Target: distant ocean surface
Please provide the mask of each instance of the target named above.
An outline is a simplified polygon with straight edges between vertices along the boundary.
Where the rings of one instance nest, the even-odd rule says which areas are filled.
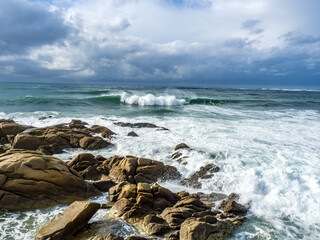
[[[19,123],[39,127],[69,122],[73,119],[80,119],[92,125],[96,124],[106,126],[118,134],[113,141],[115,147],[90,152],[96,155],[101,154],[106,157],[117,155],[132,155],[154,159],[176,166],[185,178],[190,176],[202,166],[212,162],[220,167],[221,171],[217,173],[210,179],[202,180],[202,189],[189,189],[180,185],[175,180],[161,184],[175,191],[186,190],[193,192],[219,192],[227,194],[235,192],[241,195],[240,202],[251,206],[247,222],[237,230],[230,239],[320,239],[320,91],[314,90],[199,88],[132,87],[100,85],[0,83],[0,118],[12,118]],[[24,212],[0,212],[0,239],[34,239],[35,233],[42,227],[56,214],[66,207],[58,206],[53,208]],[[114,120],[126,122],[149,122],[168,129],[171,131],[158,131],[154,129],[133,129],[140,137],[134,138],[126,136],[132,129],[113,125]],[[182,165],[170,159],[174,146],[183,141],[196,150],[189,156],[187,165]],[[55,156],[66,161],[85,150],[71,149]],[[119,231],[124,235],[136,231],[128,225]],[[106,201],[106,196],[101,196],[98,201]],[[38,119],[45,116],[53,116],[44,120]]]

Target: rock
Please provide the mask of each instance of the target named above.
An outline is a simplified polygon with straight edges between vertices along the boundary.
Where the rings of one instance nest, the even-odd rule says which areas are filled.
[[[12,143],[13,140],[16,135],[23,132],[28,129],[34,127],[19,124],[10,119],[0,119],[0,144]]]
[[[197,193],[197,194],[202,202],[209,207],[215,207],[215,202],[227,198],[226,194],[218,193],[212,192],[214,193],[207,194],[200,192]]]
[[[79,129],[88,128],[85,126],[89,124],[85,122],[83,122],[80,120],[73,119],[69,124],[69,128],[73,129],[72,128]]]
[[[190,148],[187,144],[183,143],[181,143],[177,145],[176,146],[174,150],[176,151],[180,149],[190,149]]]
[[[134,131],[132,131],[128,133],[127,136],[136,137],[138,137],[138,133],[137,135]]]
[[[48,239],[57,240],[61,239],[62,240],[72,237],[74,235],[86,226],[88,222],[91,218],[97,211],[100,207],[100,204],[91,202],[81,202],[77,201],[72,204],[60,214],[50,221],[48,225],[40,230],[36,235],[35,240],[43,240]]]
[[[193,239],[201,240],[220,240],[224,239],[232,234],[236,227],[240,226],[245,220],[245,218],[237,217],[232,219],[222,220],[218,220],[213,217],[206,217],[208,218],[203,217],[197,218],[192,217],[187,219],[182,223],[180,231],[180,240],[195,240]]]
[[[99,137],[85,137],[81,139],[80,138],[79,144],[81,148],[90,150],[94,150],[104,148],[110,145],[112,145],[108,142]]]
[[[131,201],[125,198],[123,198],[119,200],[114,204],[109,213],[109,216],[113,217],[117,217],[122,218],[122,216],[131,210],[131,208],[135,205]]]
[[[103,237],[99,235],[100,236],[94,236],[88,239],[91,240],[104,240],[104,238]]]
[[[242,205],[233,200],[223,200],[219,207],[219,209],[223,210],[226,213],[230,213],[236,215],[245,215],[247,213],[248,209]]]
[[[105,192],[109,191],[110,188],[116,185],[116,183],[110,179],[110,178],[106,176],[102,176],[102,178],[100,180],[92,182],[94,186],[98,189],[103,192]]]
[[[151,238],[146,238],[138,236],[130,236],[125,239],[127,240],[156,240],[153,238],[149,239]]]
[[[129,123],[119,122],[115,122],[114,124],[121,127],[125,127],[138,128],[159,128],[161,130],[169,130],[169,129],[162,127],[160,127],[154,124],[150,123]]]
[[[39,118],[39,120],[44,120],[49,119],[54,117],[50,115],[48,116],[44,116]]]
[[[106,127],[101,126],[97,125],[93,125],[91,128],[91,131],[95,133],[99,133],[103,136],[102,137],[111,139],[114,134],[115,136],[115,133]]]
[[[212,177],[216,172],[220,171],[220,168],[216,166],[213,164],[209,164],[205,166],[200,168],[200,170],[198,171],[189,178],[187,178],[181,181],[180,183],[183,185],[190,187],[197,188],[201,188],[202,184],[199,181],[199,179],[207,179]]]
[[[111,233],[107,235],[104,240],[124,240],[124,238],[116,234]]]
[[[77,155],[73,160],[68,163],[69,166],[77,171],[86,179],[96,180],[100,179],[102,175],[108,175],[112,180],[116,182],[127,181],[131,183],[137,183],[141,182],[152,183],[161,180],[178,179],[181,175],[175,167],[171,166],[165,165],[161,162],[149,159],[144,158],[140,158],[132,156],[128,156],[124,157],[116,156],[103,160],[99,160],[93,156],[87,157],[81,157],[81,155]]]
[[[99,137],[92,137],[92,131],[84,126],[82,122],[78,120],[73,120],[69,125],[63,124],[57,125],[41,128],[35,128],[16,135],[12,144],[13,149],[37,150],[41,150],[45,149],[45,152],[54,154],[57,153],[61,153],[62,150],[66,148],[76,148],[83,147],[81,148],[92,150],[106,147],[112,145],[110,142],[106,141]]]
[[[166,233],[171,230],[166,221],[163,219],[153,214],[148,214],[150,215],[145,216],[143,222],[144,231],[148,234],[151,235],[162,235]]]
[[[0,155],[0,208],[11,210],[24,210],[40,208],[51,206],[58,204],[63,204],[72,202],[76,200],[82,200],[101,193],[92,184],[86,183],[83,179],[77,172],[70,170],[64,162],[57,158],[45,155],[38,152],[21,150],[10,150],[5,153]]]

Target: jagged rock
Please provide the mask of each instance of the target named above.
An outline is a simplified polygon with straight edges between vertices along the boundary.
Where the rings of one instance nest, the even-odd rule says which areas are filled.
[[[45,153],[60,153],[62,149],[69,148],[79,148],[79,147],[92,150],[106,147],[112,145],[111,143],[106,141],[99,137],[92,137],[92,131],[84,126],[82,122],[77,122],[80,120],[73,120],[69,125],[63,124],[57,125],[41,128],[35,128],[16,135],[12,144],[13,149],[38,150],[49,150]]]
[[[91,240],[104,240],[104,238],[103,237],[99,235],[100,236],[94,236],[88,239]],[[123,239],[122,238],[122,240],[123,240]]]
[[[230,213],[236,215],[245,215],[247,213],[248,209],[242,205],[233,200],[223,200],[218,208],[224,211],[226,213]]]
[[[202,202],[206,205],[210,207],[215,207],[215,202],[218,201],[222,200],[228,197],[227,196],[227,195],[221,193],[217,193],[213,192],[214,193],[206,194],[201,192],[197,192],[197,194]]]
[[[127,240],[154,240],[154,238],[146,238],[138,236],[130,236],[125,239]]]
[[[181,181],[180,183],[183,185],[190,187],[197,188],[201,188],[202,185],[200,181],[199,183],[199,179],[206,179],[211,178],[214,174],[215,173],[220,171],[220,168],[216,166],[213,164],[209,164],[205,166],[200,168],[200,170],[198,171],[189,178],[187,178]]]
[[[132,156],[128,156],[124,157],[116,156],[103,160],[98,160],[92,155],[77,155],[73,160],[68,163],[70,167],[78,171],[85,179],[89,179],[96,180],[100,179],[102,175],[107,175],[113,180],[117,182],[126,181],[133,183],[144,182],[148,183],[152,183],[158,180],[162,180],[177,179],[181,177],[181,175],[175,167],[171,166],[165,165],[161,162],[149,159],[144,158],[140,158]]]
[[[91,202],[81,202],[77,201],[72,204],[60,214],[50,221],[48,225],[40,230],[36,235],[35,240],[44,240],[48,239],[57,240],[62,240],[67,239],[71,237],[77,233],[86,226],[88,222],[91,218],[97,211],[100,207],[100,204]]]
[[[181,143],[177,145],[176,146],[174,150],[176,151],[180,149],[190,149],[190,148],[187,144],[183,143]]]
[[[44,116],[39,118],[39,120],[44,120],[49,119],[54,117],[50,115],[48,116]]]
[[[128,133],[127,136],[136,137],[138,137],[138,133],[137,135],[134,131],[132,131]]]
[[[54,157],[45,155],[38,152],[21,150],[10,150],[5,153],[0,155],[0,208],[11,210],[20,210],[41,208],[64,203],[69,203],[78,200],[82,200],[101,193],[92,184],[86,183],[78,173],[69,169],[65,163],[59,159]]]
[[[219,220],[212,216],[205,217],[201,217],[197,218],[193,217],[187,219],[182,223],[180,231],[180,240],[193,240],[195,239],[200,240],[222,240],[231,235],[235,228],[241,225],[245,221],[245,217],[238,217],[230,219]]]
[[[170,231],[170,227],[169,226],[165,220],[153,214],[148,214],[150,215],[145,216],[143,222],[143,226],[146,233],[150,235],[162,235]]]
[[[102,176],[102,178],[100,180],[92,182],[94,186],[98,189],[103,192],[105,192],[109,191],[110,188],[116,185],[116,183],[110,179],[110,178],[106,176]]]

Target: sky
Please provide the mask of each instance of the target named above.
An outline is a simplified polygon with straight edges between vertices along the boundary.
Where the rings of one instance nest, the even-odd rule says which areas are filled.
[[[218,86],[267,86],[312,87],[320,88],[320,0],[314,0],[140,0],[0,0],[0,82],[81,82],[90,83],[103,82],[145,84],[207,85]]]

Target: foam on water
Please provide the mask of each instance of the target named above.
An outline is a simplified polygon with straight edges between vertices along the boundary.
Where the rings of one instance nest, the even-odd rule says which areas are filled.
[[[184,177],[188,177],[201,167],[209,163],[214,163],[220,167],[221,171],[215,174],[213,178],[203,180],[203,185],[201,191],[208,192],[216,191],[228,194],[234,192],[241,194],[240,202],[251,206],[247,222],[240,228],[236,232],[232,239],[320,239],[320,167],[320,112],[315,110],[273,109],[258,110],[239,108],[232,108],[210,105],[187,105],[182,101],[174,97],[122,94],[121,101],[130,104],[136,104],[141,106],[156,105],[183,105],[181,112],[173,117],[148,115],[133,118],[129,117],[94,115],[83,115],[80,119],[87,122],[91,125],[96,124],[105,126],[117,133],[113,141],[115,147],[91,152],[96,155],[101,154],[106,157],[114,155],[134,155],[158,160],[176,166]],[[0,236],[10,236],[9,231],[14,231],[15,239],[33,239],[37,226],[43,226],[57,212],[61,211],[64,207],[58,206],[52,210],[40,210],[23,213],[7,213],[0,216],[1,225],[0,230]],[[69,122],[77,116],[58,112],[39,111],[23,113],[0,113],[1,118],[7,118],[14,117],[17,122],[38,127]],[[194,151],[186,152],[188,164],[184,166],[170,159],[174,146],[181,142],[186,142]],[[114,120],[126,122],[150,122],[162,127],[170,128],[170,132],[147,128],[135,129],[114,125]],[[69,149],[64,154],[55,155],[65,161],[69,160],[83,150]],[[188,189],[179,185],[177,180],[162,184],[176,191],[182,190],[197,191],[199,189]],[[132,129],[140,136],[136,138],[126,136]],[[55,117],[40,121],[38,117],[54,115]],[[96,200],[103,203],[106,195]],[[102,215],[97,214],[94,219],[99,219]],[[25,235],[26,230],[31,231]]]
[[[148,94],[143,96],[134,95],[130,95],[125,92],[121,94],[121,102],[123,102],[129,104],[133,104],[143,106],[172,106],[176,105],[180,106],[186,104],[186,101],[183,99],[178,99],[174,96],[156,96],[152,94]]]

